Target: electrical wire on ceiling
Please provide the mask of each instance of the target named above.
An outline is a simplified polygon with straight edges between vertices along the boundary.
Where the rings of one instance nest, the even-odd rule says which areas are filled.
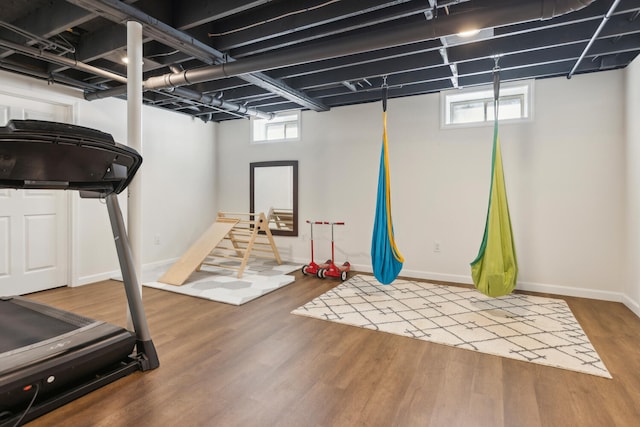
[[[304,13],[324,7],[342,0],[330,0],[326,2],[315,6],[314,6],[290,12],[259,22],[242,27],[227,31],[219,33],[208,33],[208,37],[219,37],[224,36],[256,27],[267,23],[276,21],[283,18],[299,14]]]
[[[163,53],[159,53],[150,55],[146,55],[147,59],[148,58],[165,57],[175,55],[173,54],[177,54],[181,51],[177,50],[173,50],[173,51]]]

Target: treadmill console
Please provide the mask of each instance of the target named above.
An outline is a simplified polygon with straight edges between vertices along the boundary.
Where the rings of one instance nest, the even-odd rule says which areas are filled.
[[[111,135],[96,130],[70,124],[33,120],[12,120],[4,127],[0,127],[0,187],[22,189],[39,188],[75,190],[98,193],[103,196],[123,191],[129,184],[142,162],[142,157],[132,148],[116,143]]]

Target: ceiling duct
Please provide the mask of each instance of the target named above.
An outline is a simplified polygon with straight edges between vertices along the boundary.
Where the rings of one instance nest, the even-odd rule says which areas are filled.
[[[392,32],[370,33],[366,38],[354,39],[347,36],[327,43],[321,43],[311,46],[282,50],[278,55],[268,54],[258,55],[233,62],[152,77],[144,82],[145,88],[151,90],[195,84],[227,77],[231,77],[310,62],[350,55],[414,43],[460,33],[471,28],[483,29],[530,21],[549,19],[584,8],[595,0],[504,0],[496,6],[475,9],[469,14],[462,13],[446,15],[426,22],[424,26],[400,28]]]

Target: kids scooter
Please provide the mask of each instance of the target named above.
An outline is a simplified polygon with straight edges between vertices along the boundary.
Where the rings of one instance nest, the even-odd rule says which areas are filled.
[[[331,258],[330,263],[328,267],[320,268],[317,273],[317,277],[322,278],[338,278],[343,281],[347,279],[348,271],[350,271],[350,263],[346,261],[340,266],[335,265],[334,246],[334,231],[333,229],[334,225],[344,225],[344,222],[325,222],[325,224],[331,224]]]
[[[325,222],[319,221],[314,221],[306,220],[306,222],[310,224],[311,232],[311,261],[309,264],[305,264],[302,268],[302,273],[305,275],[317,275],[318,271],[323,268],[328,268],[332,260],[328,260],[323,264],[318,264],[314,262],[314,251],[313,228],[313,224],[322,224]]]

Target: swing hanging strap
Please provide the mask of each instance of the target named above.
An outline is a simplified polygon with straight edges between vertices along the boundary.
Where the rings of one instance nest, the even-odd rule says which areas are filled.
[[[499,99],[500,83],[500,69],[497,65],[493,70],[493,80],[494,98],[494,102],[497,103]]]
[[[498,58],[496,58],[496,66],[493,71],[494,99],[494,132],[490,191],[488,208],[483,239],[477,258],[471,264],[472,276],[475,287],[481,292],[492,297],[496,297],[508,294],[515,288],[518,270],[517,260],[512,232],[502,165],[502,159],[498,135],[498,114],[500,79],[498,63]]]
[[[388,78],[385,76],[383,77],[382,94],[382,98],[383,112],[386,112],[387,110],[388,87],[386,80]]]
[[[498,65],[499,57],[495,57],[495,66],[493,69],[493,78],[494,100],[494,121],[497,126],[498,118],[499,97],[500,87],[500,68]]]

